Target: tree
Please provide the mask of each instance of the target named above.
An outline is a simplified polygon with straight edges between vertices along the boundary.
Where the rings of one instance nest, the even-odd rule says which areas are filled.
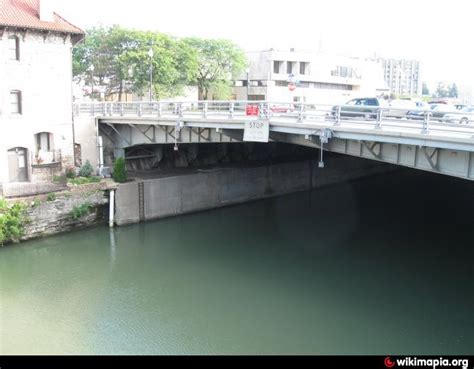
[[[117,93],[120,102],[124,93],[134,92],[143,96],[150,87],[150,68],[153,64],[153,73],[152,86],[155,97],[159,98],[176,96],[180,94],[184,86],[194,82],[197,75],[198,68],[196,51],[183,42],[166,35],[159,33],[126,29],[118,26],[107,28],[94,28],[88,31],[85,42],[75,48],[73,52],[73,69],[76,80],[83,81],[90,85],[99,85],[105,88],[106,97]],[[150,47],[153,51],[153,56],[151,60],[148,54]]]
[[[244,52],[236,45],[231,41],[219,39],[210,39],[188,38],[183,41],[196,51],[198,56],[198,70],[196,78],[196,82],[199,90],[200,99],[208,100],[211,89],[215,93],[218,98],[224,98],[230,95],[231,87],[231,81],[236,78],[244,71],[247,64]]]
[[[422,95],[425,96],[429,95],[430,93],[429,89],[426,83],[424,82],[423,81],[422,88]]]
[[[454,83],[453,83],[449,90],[449,97],[454,98],[458,98],[458,89],[456,84]]]
[[[441,98],[445,98],[449,96],[449,88],[446,82],[439,82],[437,88],[436,93],[436,97]]]
[[[127,173],[125,159],[123,158],[118,158],[114,163],[113,177],[116,182],[119,183],[125,183],[127,180]]]

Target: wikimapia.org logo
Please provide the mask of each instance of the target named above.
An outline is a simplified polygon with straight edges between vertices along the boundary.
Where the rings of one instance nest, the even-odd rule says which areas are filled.
[[[384,361],[384,365],[388,368],[401,367],[420,367],[431,368],[435,369],[439,367],[460,367],[463,369],[469,369],[469,359],[443,359],[442,357],[438,359],[420,359],[416,358],[408,357],[401,359],[392,360],[391,357],[386,357]]]

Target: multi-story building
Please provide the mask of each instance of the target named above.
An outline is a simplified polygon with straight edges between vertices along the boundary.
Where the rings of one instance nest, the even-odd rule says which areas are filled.
[[[302,102],[326,104],[343,103],[354,97],[367,96],[378,96],[388,91],[384,85],[382,73],[376,63],[362,59],[351,58],[339,56],[332,56],[321,53],[303,52],[292,49],[288,51],[277,51],[272,49],[266,51],[248,52],[247,57],[249,64],[248,70],[236,81],[234,98],[238,100],[266,100],[278,102]]]
[[[381,59],[376,60],[382,67],[384,75],[384,79],[392,94],[394,94],[399,97],[422,97],[422,82],[420,72],[420,65],[419,61],[413,60],[382,59]]]
[[[52,11],[50,0],[0,0],[0,183],[11,182],[35,182],[51,179],[52,175],[69,164],[74,165],[74,140],[72,114],[72,46],[84,37],[84,32]]]

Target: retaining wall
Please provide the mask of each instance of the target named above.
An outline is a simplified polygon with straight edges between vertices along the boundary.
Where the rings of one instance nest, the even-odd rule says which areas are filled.
[[[120,185],[116,194],[116,224],[122,225],[179,215],[199,211],[307,190],[387,172],[398,168],[388,164],[373,161],[342,156],[329,159],[326,163],[327,167],[323,169],[318,168],[316,161],[310,160],[256,167],[231,168],[217,169],[191,174],[148,180]]]

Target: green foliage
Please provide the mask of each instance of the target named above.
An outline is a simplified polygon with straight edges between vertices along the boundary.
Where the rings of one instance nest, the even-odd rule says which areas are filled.
[[[90,178],[94,170],[88,159],[85,164],[80,168],[79,172],[79,176],[81,177]]]
[[[93,207],[90,203],[84,203],[82,204],[74,207],[70,213],[71,218],[75,220],[78,220],[82,218],[90,213]]]
[[[237,78],[245,69],[247,63],[245,54],[239,47],[229,40],[215,39],[186,38],[184,42],[197,51],[198,59],[198,71],[196,80],[202,99],[209,99],[208,93],[212,90],[218,99],[227,97],[231,88],[230,81]]]
[[[118,158],[115,162],[114,164],[113,177],[116,182],[121,183],[125,183],[127,180],[127,175],[125,159],[123,158]]]
[[[430,92],[428,87],[426,83],[424,82],[423,81],[422,88],[422,95],[425,96],[430,95]]]
[[[2,246],[8,242],[17,242],[23,234],[24,230],[24,225],[26,221],[25,212],[25,205],[17,203],[15,204],[8,204],[5,200],[0,198],[0,246]]]
[[[41,201],[42,200],[38,199],[35,198],[31,204],[32,209],[33,208],[36,208],[40,206],[41,205]]]
[[[56,194],[54,193],[49,193],[47,196],[47,200],[48,202],[52,202],[56,200]]]
[[[135,93],[147,97],[150,84],[150,67],[153,66],[152,83],[154,98],[159,99],[178,96],[183,92],[184,85],[197,85],[203,97],[207,99],[210,89],[219,97],[229,95],[231,80],[239,76],[245,68],[246,60],[244,52],[232,42],[227,40],[202,39],[196,38],[178,39],[162,33],[127,29],[116,25],[109,28],[100,27],[88,30],[85,42],[76,46],[73,51],[73,70],[75,80],[83,81],[89,86],[104,87],[106,96],[117,94],[120,102],[126,93]],[[151,59],[149,55],[150,48],[154,51]]]
[[[69,179],[68,182],[69,183],[77,186],[82,185],[96,183],[100,183],[102,178],[93,176],[91,177],[78,177],[73,179]]]
[[[117,93],[121,102],[124,93],[134,92],[143,95],[147,94],[149,88],[150,66],[153,65],[153,90],[156,98],[172,97],[180,94],[184,86],[195,80],[197,69],[197,59],[196,52],[181,41],[164,34],[123,28],[119,26],[115,26],[108,28],[95,28],[88,30],[85,42],[77,46],[73,51],[73,69],[76,80],[84,80],[88,85],[105,86],[106,97]],[[148,53],[151,47],[154,54],[151,62]],[[93,64],[94,70],[90,69]]]
[[[67,178],[64,176],[58,176],[54,175],[53,178],[53,182],[58,183],[65,183],[67,182]]]
[[[76,172],[74,167],[67,167],[66,170],[66,178],[71,179],[75,178],[76,176]]]

